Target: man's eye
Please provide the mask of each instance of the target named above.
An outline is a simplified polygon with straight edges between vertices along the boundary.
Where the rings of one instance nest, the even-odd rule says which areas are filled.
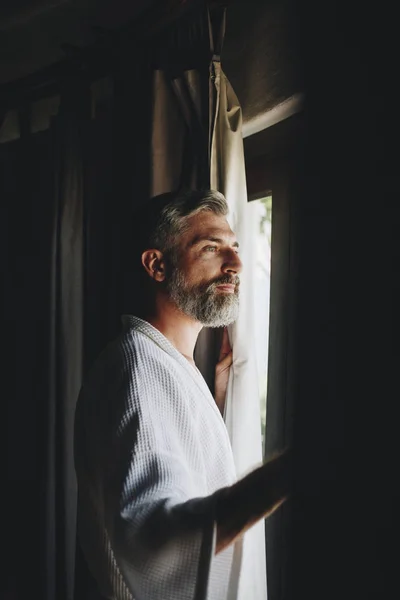
[[[216,246],[208,246],[203,249],[207,252],[214,252],[218,249],[217,248]]]

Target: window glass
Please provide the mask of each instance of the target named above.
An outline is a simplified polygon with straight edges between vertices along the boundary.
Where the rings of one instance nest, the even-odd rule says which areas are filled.
[[[260,401],[260,411],[263,446],[263,453],[265,444],[266,409],[268,360],[269,329],[270,295],[271,249],[272,198],[272,194],[249,202],[248,206],[253,214],[250,221],[255,229],[255,273],[254,308],[256,332],[256,355]]]

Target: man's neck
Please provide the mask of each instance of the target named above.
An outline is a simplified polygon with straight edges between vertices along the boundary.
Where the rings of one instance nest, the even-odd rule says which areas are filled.
[[[156,305],[154,312],[150,315],[144,317],[150,324],[161,332],[188,361],[194,364],[193,356],[194,350],[198,336],[202,328],[201,324],[186,315],[177,309],[175,305],[169,302],[162,302],[162,305]]]

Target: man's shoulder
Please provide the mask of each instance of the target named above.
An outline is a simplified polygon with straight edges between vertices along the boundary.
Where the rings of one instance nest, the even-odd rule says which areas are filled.
[[[162,359],[166,354],[164,350],[152,339],[140,330],[134,328],[130,328],[123,331],[115,342],[114,352],[119,355],[121,360],[127,359],[132,356],[138,362],[151,358],[156,359]]]
[[[123,370],[127,367],[131,368],[142,362],[160,354],[160,349],[149,339],[141,332],[134,329],[126,329],[110,342],[109,342],[93,362],[90,368],[89,373],[97,371],[106,371]]]
[[[83,387],[87,390],[95,388],[100,391],[104,388],[115,389],[132,385],[136,389],[144,387],[169,387],[182,386],[185,374],[174,352],[164,340],[154,335],[152,330],[148,333],[143,327],[125,326],[121,333],[107,345],[91,366],[84,379]]]
[[[133,372],[139,376],[144,377],[148,374],[155,378],[162,373],[166,372],[171,374],[180,369],[175,358],[163,347],[141,330],[133,328],[127,328],[112,342],[106,350],[103,359],[111,369]]]

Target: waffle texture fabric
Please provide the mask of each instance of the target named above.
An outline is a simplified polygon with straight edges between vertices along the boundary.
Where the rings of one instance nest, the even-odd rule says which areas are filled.
[[[190,364],[160,332],[145,321],[133,316],[124,316],[122,334],[104,350],[87,376],[79,395],[75,417],[75,466],[78,484],[78,536],[87,561],[103,595],[114,600],[231,600],[235,599],[240,569],[240,541],[215,556],[215,491],[236,482],[236,475],[230,441],[223,419],[200,372]]]

